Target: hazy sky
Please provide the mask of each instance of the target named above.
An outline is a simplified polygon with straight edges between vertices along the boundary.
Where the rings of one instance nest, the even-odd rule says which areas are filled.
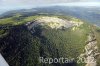
[[[100,2],[100,0],[0,0],[0,6],[5,6],[3,7],[8,6],[25,6],[26,4],[26,6],[30,5],[31,6],[35,6],[47,4],[52,4],[59,3],[63,3],[76,2]]]
[[[69,6],[69,5],[72,6],[93,6],[91,5],[96,6],[100,6],[100,0],[0,0],[0,12],[1,12],[5,10],[17,9],[22,8],[30,8],[40,6],[42,6],[54,4],[66,5]]]

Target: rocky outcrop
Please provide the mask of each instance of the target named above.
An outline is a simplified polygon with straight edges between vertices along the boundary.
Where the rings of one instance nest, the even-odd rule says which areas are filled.
[[[34,27],[39,26],[40,25],[45,27],[46,26],[51,28],[52,29],[61,29],[73,27],[78,27],[84,23],[82,22],[68,21],[67,19],[63,19],[56,17],[52,17],[44,16],[42,17],[36,18],[34,21],[30,22],[28,22],[25,24],[30,31],[34,31]]]
[[[96,60],[98,55],[100,55],[99,51],[98,53],[98,48],[96,38],[93,32],[90,32],[88,36],[88,40],[87,38],[85,49],[84,48],[85,52],[79,56],[81,57],[79,58],[84,58],[84,62],[87,64],[84,66],[96,66],[98,64],[96,62],[98,61]]]

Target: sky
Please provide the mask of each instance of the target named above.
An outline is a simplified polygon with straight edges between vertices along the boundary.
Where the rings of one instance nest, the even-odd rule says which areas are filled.
[[[29,8],[41,6],[52,5],[60,5],[73,6],[100,6],[100,0],[0,0],[0,12],[8,10],[17,9],[25,8]]]
[[[0,7],[4,8],[5,7],[16,7],[29,6],[39,6],[48,4],[52,4],[63,3],[69,3],[82,2],[80,3],[89,2],[87,3],[92,2],[100,2],[100,0],[0,0]]]

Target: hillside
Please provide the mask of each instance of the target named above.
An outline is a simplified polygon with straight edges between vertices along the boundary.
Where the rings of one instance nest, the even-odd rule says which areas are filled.
[[[77,62],[81,60],[80,59],[79,57],[87,59],[86,61],[88,61],[88,57],[92,56],[93,57],[95,61],[93,61],[94,65],[92,64],[94,66],[99,66],[100,64],[100,55],[99,57],[100,47],[100,28],[91,24],[84,22],[76,18],[64,16],[62,15],[42,15],[28,16],[26,17],[22,15],[18,14],[14,15],[15,16],[0,19],[0,52],[4,57],[10,66],[89,66],[89,63],[79,63]],[[50,63],[52,64],[46,63],[40,63],[39,61],[39,57],[48,58],[61,58],[61,57],[70,59],[74,58],[74,60],[73,60],[68,63]],[[94,47],[90,47],[91,45],[92,44],[94,44],[96,48],[94,51]],[[89,46],[87,46],[91,48],[84,49],[89,43],[90,44]],[[98,55],[93,56],[95,55],[93,54],[97,54],[98,52]],[[90,42],[94,41],[93,43]],[[95,62],[96,60],[96,64]]]
[[[10,17],[15,15],[17,13],[21,14],[25,17],[30,16],[31,14],[31,16],[39,14],[38,15],[44,14],[42,15],[51,15],[49,14],[54,15],[61,15],[61,14],[65,16],[71,16],[76,17],[80,19],[85,21],[86,23],[86,21],[97,25],[100,26],[100,18],[99,20],[100,16],[100,7],[87,7],[89,6],[85,7],[83,7],[79,6],[81,7],[71,6],[61,6],[57,5],[59,6],[52,6],[44,7],[40,7],[36,8],[28,9],[14,10],[8,11],[0,15],[0,18]]]

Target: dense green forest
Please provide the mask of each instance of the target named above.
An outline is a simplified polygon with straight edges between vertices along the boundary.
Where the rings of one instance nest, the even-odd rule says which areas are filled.
[[[44,28],[44,26],[38,26],[34,28],[34,33],[31,33],[27,28],[27,26],[25,26],[26,23],[35,19],[44,15],[27,16],[23,16],[19,14],[16,14],[16,15],[12,17],[4,18],[0,19],[0,52],[4,57],[10,66],[84,66],[84,63],[78,64],[76,63],[78,59],[77,58],[83,51],[84,53],[84,48],[86,44],[87,37],[89,33],[89,32],[94,31],[94,32],[96,36],[97,42],[98,40],[98,46],[100,50],[100,30],[99,28],[95,26],[84,22],[85,23],[80,26],[79,26],[77,30],[73,31],[72,28],[74,27],[69,28],[59,29],[52,29],[49,27]],[[69,58],[75,58],[75,60],[71,63],[64,64],[62,63],[54,63],[50,64],[40,63],[39,61],[39,57],[49,58],[47,57],[54,58],[58,58],[62,57]],[[57,17],[69,20],[76,21],[81,21],[72,17],[62,16],[57,16]],[[99,66],[100,63],[99,62],[100,59],[98,57],[98,66]],[[52,16],[56,16],[54,15],[49,15]],[[45,16],[47,16],[46,14]]]

